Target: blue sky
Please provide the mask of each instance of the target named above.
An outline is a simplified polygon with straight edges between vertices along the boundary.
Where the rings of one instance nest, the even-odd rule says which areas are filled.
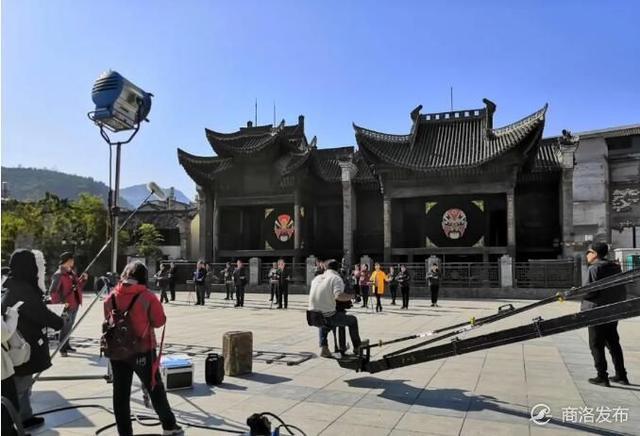
[[[92,109],[90,90],[99,73],[112,67],[155,96],[150,121],[123,153],[122,186],[154,180],[163,186],[174,185],[192,197],[196,189],[177,162],[176,147],[201,155],[213,154],[204,136],[204,127],[231,132],[254,117],[254,99],[258,98],[259,124],[272,123],[274,100],[278,117],[292,124],[304,113],[307,136],[317,135],[320,147],[354,145],[352,122],[377,130],[404,133],[410,128],[409,112],[420,103],[425,113],[449,110],[449,87],[454,87],[454,109],[481,108],[483,96],[497,102],[496,125],[503,126],[550,103],[545,136],[557,135],[564,127],[578,132],[640,122],[640,1],[464,1],[456,2],[398,1],[376,2],[354,1],[107,1],[51,1],[3,0],[2,5],[2,164],[52,168],[105,181],[108,177],[108,149],[85,114]]]

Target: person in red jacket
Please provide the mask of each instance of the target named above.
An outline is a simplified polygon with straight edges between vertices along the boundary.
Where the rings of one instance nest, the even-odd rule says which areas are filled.
[[[129,358],[122,360],[110,359],[113,379],[113,406],[119,435],[133,435],[131,419],[130,400],[133,373],[136,373],[149,395],[153,406],[162,424],[164,435],[182,435],[183,431],[177,424],[176,419],[172,411],[159,373],[153,370],[157,358],[156,351],[157,344],[154,329],[161,327],[166,323],[166,318],[162,305],[154,293],[147,288],[148,274],[146,267],[140,262],[132,262],[125,267],[120,282],[104,303],[104,315],[107,320],[113,308],[113,299],[118,309],[122,311],[129,309],[128,314],[130,325],[137,339],[136,349]]]
[[[65,339],[68,335],[74,324],[79,307],[82,303],[82,291],[87,279],[87,274],[83,273],[79,278],[74,269],[75,263],[73,253],[69,252],[64,252],[60,257],[59,267],[52,277],[52,281],[49,290],[52,303],[57,304],[65,304],[65,308],[62,316],[65,322],[64,326],[60,332],[60,340]],[[61,357],[67,357],[67,353],[76,351],[71,346],[68,340],[60,350]]]

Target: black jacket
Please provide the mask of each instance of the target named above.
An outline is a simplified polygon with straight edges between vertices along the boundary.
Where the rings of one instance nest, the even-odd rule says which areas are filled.
[[[246,272],[246,268],[243,266],[244,267],[236,268],[233,272],[233,281],[236,286],[245,286],[247,282]]]
[[[279,269],[279,285],[280,289],[285,290],[288,288],[289,281],[291,276],[290,269],[289,267],[285,265],[282,269]]]
[[[396,277],[397,282],[399,283],[401,287],[408,287],[410,284],[410,275],[408,270],[403,271],[405,272],[399,271]]]
[[[234,267],[232,266],[228,266],[230,267],[225,267],[225,269],[223,271],[223,278],[225,282],[231,282],[233,281],[233,277]]]
[[[429,271],[428,275],[427,273],[428,285],[431,287],[438,287],[440,284],[440,273],[439,271],[433,272],[435,271]]]
[[[169,269],[168,280],[169,278],[169,285],[171,286],[175,286],[176,282],[176,276],[177,270],[176,266],[174,266]]]
[[[48,327],[58,330],[62,328],[64,323],[63,319],[48,309],[43,300],[44,293],[36,286],[25,281],[10,277],[3,286],[8,290],[2,300],[2,312],[19,301],[25,302],[19,309],[18,329],[26,341],[30,344],[31,350],[30,360],[26,363],[15,368],[16,375],[23,376],[34,374],[48,369],[51,365],[48,338],[42,330]]]
[[[207,271],[206,268],[198,268],[194,273],[194,282],[199,285],[204,285],[206,280],[207,275]]]
[[[582,311],[626,300],[626,285],[620,285],[614,287],[589,293],[583,298],[581,306]],[[621,272],[621,267],[616,263],[605,259],[597,261],[589,267],[588,274],[588,283],[592,283]]]

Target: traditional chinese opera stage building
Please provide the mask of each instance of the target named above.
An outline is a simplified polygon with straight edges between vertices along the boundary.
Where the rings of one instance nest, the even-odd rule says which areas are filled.
[[[354,125],[357,147],[317,148],[315,137],[308,142],[304,127],[304,117],[300,115],[297,125],[253,126],[251,122],[234,133],[221,133],[206,129],[206,136],[217,157],[194,156],[178,148],[179,162],[198,186],[200,218],[200,257],[213,262],[254,257],[267,261],[280,257],[299,261],[312,254],[321,258],[344,256],[350,263],[366,254],[377,260],[419,262],[434,254],[446,262],[495,261],[505,253],[516,259],[554,259],[562,256],[572,236],[571,220],[563,219],[563,211],[573,207],[572,188],[575,142],[568,137],[542,141],[547,106],[511,124],[501,127],[494,127],[495,104],[486,99],[484,108],[440,113],[421,114],[421,105],[410,113],[411,125],[407,134],[393,135]]]

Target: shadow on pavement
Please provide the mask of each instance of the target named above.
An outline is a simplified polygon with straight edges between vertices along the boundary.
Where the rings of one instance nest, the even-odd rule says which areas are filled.
[[[346,381],[350,387],[369,389],[385,389],[377,396],[385,399],[405,404],[438,409],[443,409],[467,413],[471,412],[486,411],[495,412],[521,419],[528,424],[532,418],[529,411],[525,412],[500,405],[511,405],[511,403],[501,401],[494,397],[476,394],[460,389],[455,388],[427,389],[419,388],[406,384],[407,380],[386,380],[368,376]],[[607,436],[616,436],[624,433],[609,431],[603,428],[570,422],[564,422],[558,419],[553,418],[548,422],[555,426],[584,432],[588,434],[595,434]],[[521,408],[522,406],[512,405]]]

